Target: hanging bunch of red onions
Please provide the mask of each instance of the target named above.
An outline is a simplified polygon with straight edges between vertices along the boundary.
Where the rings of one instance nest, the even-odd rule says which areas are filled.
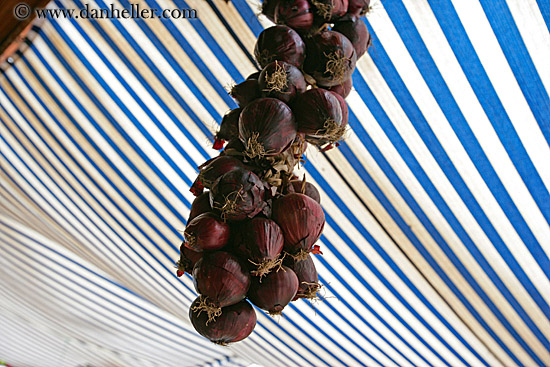
[[[314,17],[309,0],[280,0],[275,8],[274,15],[274,19],[275,23],[288,26],[296,30],[309,30],[313,25]]]
[[[260,217],[257,217],[245,223],[239,228],[240,232],[239,239],[239,250],[244,258],[246,258],[253,268],[251,275],[260,277],[260,279],[267,274],[274,268],[282,264],[282,258],[279,256],[283,248],[284,238],[280,227],[272,220]]]
[[[245,154],[250,158],[261,158],[279,155],[288,148],[293,141],[296,135],[296,126],[294,116],[290,107],[278,99],[272,98],[262,98],[255,101],[243,109],[239,121],[239,138],[243,142],[245,149]]]
[[[301,298],[310,299],[314,299],[318,298],[318,292],[322,285],[319,283],[318,274],[312,258],[309,254],[304,260],[297,260],[291,257],[285,258],[285,265],[294,271],[297,276],[299,284],[296,295],[293,300],[296,300]]]
[[[304,65],[304,71],[313,77],[316,81],[318,85],[328,87],[340,84],[350,77],[354,70],[357,58],[356,52],[351,42],[345,36],[338,32],[326,30],[315,35],[306,41],[307,55]]]
[[[306,91],[306,81],[301,71],[294,65],[281,61],[274,61],[266,66],[262,71],[259,77],[259,85],[260,91],[263,97],[271,97],[276,98],[288,104],[298,95]]]
[[[209,320],[215,320],[222,312],[221,308],[232,305],[245,299],[250,286],[251,278],[247,268],[240,260],[228,252],[222,251],[216,251],[218,252],[206,253],[198,260],[193,269],[193,280],[196,291],[201,295],[201,301],[194,311],[205,311],[208,315]]]
[[[325,221],[324,212],[318,202],[304,194],[298,193],[291,193],[281,197],[274,201],[273,205],[272,218],[280,227],[284,236],[284,250],[288,253],[298,258],[304,257],[313,250],[313,246],[320,236],[324,227]]]
[[[327,143],[333,143],[339,141],[345,133],[347,122],[343,120],[342,107],[337,94],[322,88],[315,88],[307,91],[301,95],[294,108],[297,124],[297,129],[299,133],[304,133],[306,140],[314,144],[321,145]]]
[[[310,0],[314,10],[316,16],[327,22],[334,21],[341,17],[345,15],[348,9],[348,0]]]
[[[367,28],[365,23],[357,16],[346,16],[338,21],[332,29],[332,30],[340,33],[346,37],[351,43],[355,49],[357,58],[360,58],[366,51],[370,43],[370,35]]]
[[[227,243],[229,239],[230,233],[229,225],[219,218],[216,214],[209,212],[199,215],[189,222],[184,232],[185,237],[187,242],[186,246],[193,250],[198,252],[218,250],[224,247]]]
[[[256,60],[262,69],[270,63],[277,60],[286,62],[295,66],[301,68],[305,58],[305,46],[304,42],[298,33],[290,27],[282,25],[278,25],[266,29],[261,32],[255,46],[254,53]]]
[[[281,314],[284,308],[293,300],[297,293],[299,285],[297,275],[290,268],[283,266],[278,270],[270,273],[261,280],[258,278],[252,280],[250,289],[248,295],[249,300],[255,305],[260,308],[267,311],[272,315],[276,315]]]
[[[210,192],[210,203],[213,209],[219,212],[222,219],[228,221],[240,221],[248,218],[252,218],[263,210],[265,206],[264,197],[264,185],[258,176],[252,172],[246,169],[236,169],[221,175],[214,183]]]
[[[243,340],[251,334],[256,324],[257,320],[256,314],[252,306],[248,302],[244,300],[232,305],[224,307],[220,309],[220,315],[213,320],[209,316],[207,312],[203,312],[201,308],[202,299],[199,296],[191,305],[189,312],[189,317],[195,329],[203,336],[207,338],[216,344],[223,345]]]
[[[346,130],[349,112],[345,99],[353,87],[352,75],[358,57],[365,53],[370,43],[370,36],[364,23],[360,18],[369,8],[369,0],[263,0],[262,13],[278,25],[265,29],[259,36],[253,53],[261,68],[233,87],[230,93],[239,106],[224,115],[213,148],[223,150],[219,155],[199,166],[199,175],[190,189],[196,197],[191,206],[185,236],[176,265],[178,278],[190,273],[199,296],[190,306],[189,317],[196,331],[215,343],[224,345],[242,340],[252,333],[256,323],[256,313],[250,303],[272,315],[279,315],[290,302],[302,299],[310,300],[318,297],[321,284],[311,255],[322,255],[317,242],[324,228],[325,216],[320,204],[320,191],[311,183],[294,175],[294,168],[303,159],[308,143],[317,146],[323,152],[338,144]]]
[[[357,16],[361,16],[365,15],[368,11],[369,10],[370,0],[348,0],[349,4],[348,5],[348,14],[350,15]]]
[[[238,122],[239,118],[242,108],[237,108],[232,110],[231,110],[223,116],[218,132],[216,133],[213,148],[218,150],[223,148],[225,142],[238,137]]]
[[[198,167],[200,173],[189,190],[195,195],[199,195],[202,194],[204,188],[211,188],[215,180],[224,173],[240,168],[244,168],[244,164],[239,160],[230,156],[218,156],[220,157],[213,158],[207,161]]]

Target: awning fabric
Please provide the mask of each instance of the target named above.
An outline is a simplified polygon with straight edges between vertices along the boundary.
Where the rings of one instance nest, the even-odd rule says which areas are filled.
[[[196,334],[188,320],[188,308],[196,294],[190,277],[176,278],[174,266],[193,195],[188,191],[200,164],[218,153],[211,148],[212,135],[225,112],[236,106],[226,89],[256,70],[252,52],[257,35],[271,22],[258,16],[259,2],[204,0],[183,1],[139,0],[140,6],[160,9],[194,8],[198,19],[47,19],[31,44],[0,77],[0,360],[15,366],[266,366],[550,366],[550,66],[550,4],[543,0],[382,0],[374,3],[365,21],[373,37],[373,46],[358,63],[349,103],[351,128],[341,146],[324,153],[310,147],[301,172],[320,189],[327,222],[320,243],[324,255],[314,257],[325,293],[323,302],[292,302],[282,317],[271,318],[258,310],[258,325],[249,339],[226,348],[215,345]],[[84,8],[84,0],[51,2],[50,8]],[[108,8],[106,0],[89,0],[89,8]],[[130,8],[130,1],[120,0],[114,6]]]

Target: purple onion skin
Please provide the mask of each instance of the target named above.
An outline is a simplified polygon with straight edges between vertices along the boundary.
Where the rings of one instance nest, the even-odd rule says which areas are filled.
[[[209,200],[209,192],[204,192],[195,198],[191,206],[190,213],[187,222],[188,223],[198,216],[204,213],[211,212],[212,210]]]
[[[223,116],[222,120],[220,124],[220,127],[216,135],[216,139],[222,139],[226,141],[233,139],[238,136],[238,122],[239,118],[242,108],[237,108],[232,110],[231,110]]]
[[[319,86],[330,87],[340,84],[350,77],[355,69],[356,60],[357,58],[355,50],[351,42],[345,36],[338,32],[334,31],[324,31],[319,33],[307,40],[307,54],[304,66],[304,71],[313,77]],[[327,71],[327,65],[331,65],[330,57],[335,57],[345,59],[344,71],[335,75]]]
[[[294,65],[281,61],[274,61],[266,66],[262,71],[259,78],[259,86],[262,97],[270,97],[279,99],[287,104],[291,102],[296,96],[305,92],[307,85],[302,72]],[[268,81],[271,76],[281,68],[285,71],[286,77],[286,83],[287,87],[280,90],[274,90]]]
[[[252,73],[245,79],[248,80],[258,80],[259,78],[259,74],[260,76],[261,71],[257,71],[257,72]]]
[[[274,18],[275,23],[288,26],[296,30],[308,30],[313,26],[314,18],[310,3],[306,0],[280,0],[275,9]]]
[[[346,102],[345,101],[344,97],[343,97],[337,93],[332,91],[330,91],[338,100],[340,103],[340,105],[342,113],[342,122],[341,126],[344,126],[348,124],[349,116],[349,110]]]
[[[344,82],[331,87],[326,88],[326,89],[336,93],[343,97],[345,100],[350,93],[353,87],[353,81],[352,77],[348,78]]]
[[[248,295],[250,301],[259,308],[267,311],[271,314],[280,314],[284,308],[296,296],[299,285],[298,277],[293,270],[285,266],[280,269],[269,273],[260,282],[259,278],[253,278]]]
[[[270,63],[276,60],[280,61],[284,61],[301,69],[305,58],[305,44],[299,34],[290,27],[282,25],[278,25],[266,29],[261,32],[256,43],[254,51],[255,58],[262,69]]]
[[[241,221],[247,218],[252,218],[264,209],[265,204],[264,200],[265,190],[263,183],[256,174],[246,169],[238,169],[229,172],[219,177],[215,182],[210,192],[210,203],[213,209],[221,211],[222,219],[236,222]],[[235,208],[231,208],[224,212],[222,209],[226,203],[227,197],[235,202]]]
[[[247,142],[256,134],[258,136],[258,141],[263,147],[265,156],[275,156],[286,150],[292,143],[296,136],[296,123],[291,109],[283,102],[274,98],[262,98],[255,101],[245,108],[241,114],[239,121],[239,137],[249,153],[250,147]],[[255,156],[249,155],[250,159]]]
[[[227,244],[230,236],[230,229],[228,224],[221,221],[219,217],[212,213],[203,213],[195,218],[187,224],[184,234],[187,240],[187,247],[197,252],[208,251],[213,251],[221,249]]]
[[[315,17],[325,22],[333,22],[337,20],[346,14],[348,10],[348,0],[312,0],[312,6]],[[330,6],[330,12],[323,12],[320,6]]]
[[[298,290],[296,296],[294,300],[301,298],[308,293],[311,287],[313,286],[317,288],[319,283],[318,274],[313,261],[311,255],[308,255],[306,259],[302,260],[295,260],[291,257],[285,258],[285,265],[292,269],[296,274],[298,278],[299,284]]]
[[[324,128],[324,124],[327,119],[331,119],[339,126],[342,122],[342,110],[339,99],[334,94],[334,93],[322,88],[315,88],[307,91],[298,97],[293,108],[297,124],[297,132],[309,135],[314,135]]]
[[[235,100],[238,103],[239,107],[244,107],[256,99],[260,97],[260,92],[257,80],[253,79],[248,79],[236,85],[231,89],[230,94]]]
[[[357,58],[358,60],[367,50],[369,45],[370,39],[370,35],[367,28],[366,24],[358,17],[350,16],[342,19],[336,23],[332,30],[339,32],[349,39],[353,46],[356,52]]]
[[[200,296],[191,305],[189,312],[189,317],[193,326],[198,333],[215,343],[225,345],[229,343],[241,341],[250,335],[255,327],[257,320],[256,314],[252,306],[245,300],[237,303],[233,305],[222,308],[221,313],[214,321],[208,322],[208,317],[206,312],[199,313],[193,310],[193,307],[198,306],[200,302]]]
[[[246,258],[250,261],[256,263],[261,263],[262,261],[275,259],[281,253],[284,242],[284,238],[280,227],[272,220],[260,217],[256,217],[251,220],[243,224],[240,229],[240,240],[243,245]]]
[[[285,240],[283,250],[291,254],[296,254],[302,250],[310,252],[315,242],[319,239],[325,224],[325,216],[320,204],[311,198],[303,194],[297,193],[290,193],[274,201],[273,206],[272,218],[280,227],[283,233]]]
[[[225,147],[223,151],[222,150],[221,155],[227,156],[232,155],[229,153],[240,153],[244,152],[245,149],[243,144],[238,137],[237,138],[231,139]]]
[[[365,15],[368,11],[369,10],[370,0],[348,0],[348,14],[354,16],[361,16]]]
[[[262,3],[261,9],[261,13],[267,17],[267,18],[273,22],[275,22],[275,10],[280,0],[263,0]]]
[[[218,307],[224,307],[232,305],[241,301],[245,298],[251,283],[251,278],[247,268],[238,258],[227,252],[223,251],[208,253],[204,253],[203,257],[196,263],[193,269],[193,281],[196,291],[203,296],[206,297],[208,302]]]
[[[178,266],[177,276],[180,277],[186,272],[192,274],[193,269],[196,263],[201,258],[203,254],[201,252],[197,252],[193,250],[186,246],[185,240],[180,247],[180,258],[177,264]]]
[[[207,161],[198,167],[199,171],[199,174],[192,186],[190,191],[196,195],[202,193],[203,187],[211,188],[216,179],[223,174],[238,168],[244,168],[244,164],[236,158],[231,156],[218,156]]]
[[[287,190],[290,193],[294,192],[304,194],[316,201],[318,203],[320,203],[320,194],[316,187],[310,182],[305,182],[304,191],[302,192],[303,181],[297,180],[293,180],[289,182]]]

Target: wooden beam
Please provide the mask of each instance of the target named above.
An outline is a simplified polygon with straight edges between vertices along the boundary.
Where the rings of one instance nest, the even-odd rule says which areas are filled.
[[[0,8],[0,55],[6,57],[5,52],[11,44],[19,39],[21,34],[35,18],[34,10],[37,8],[43,8],[48,4],[50,0],[2,0],[2,4]],[[31,10],[30,16],[23,20],[17,18],[14,13],[14,8],[19,4],[24,2]]]

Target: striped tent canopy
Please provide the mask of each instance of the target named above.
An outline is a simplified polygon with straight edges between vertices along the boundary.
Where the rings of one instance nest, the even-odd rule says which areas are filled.
[[[236,106],[226,89],[257,70],[252,53],[258,34],[272,23],[258,15],[260,4],[254,0],[134,0],[143,8],[196,10],[196,19],[84,19],[48,18],[33,29],[32,43],[1,68],[0,80],[0,362],[15,366],[264,366],[353,366],[550,366],[550,2],[542,0],[374,0],[365,21],[374,42],[353,73],[354,88],[348,99],[351,126],[342,145],[325,153],[311,147],[299,172],[320,189],[327,224],[319,243],[324,254],[314,258],[324,290],[324,301],[310,303],[302,300],[289,305],[282,316],[273,318],[258,310],[258,326],[248,339],[225,348],[211,343],[196,333],[188,320],[189,305],[196,296],[191,277],[176,278],[174,266],[193,195],[188,191],[200,164],[219,153],[212,149],[212,137],[224,113]],[[50,3],[50,9],[109,8],[107,0],[61,0]],[[114,1],[116,8],[130,8],[130,0]]]

